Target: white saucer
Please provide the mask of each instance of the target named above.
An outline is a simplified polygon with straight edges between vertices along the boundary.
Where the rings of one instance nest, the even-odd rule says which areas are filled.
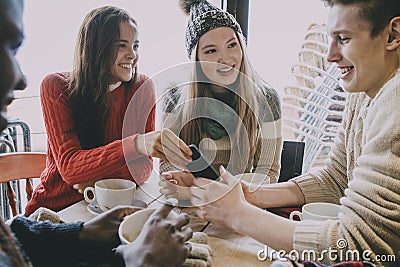
[[[96,215],[98,215],[104,212],[100,209],[100,208],[96,200],[89,204],[88,203],[87,209],[91,214]],[[140,200],[134,200],[133,204],[130,206],[132,206],[139,209],[143,209],[147,208],[147,204],[144,202]]]

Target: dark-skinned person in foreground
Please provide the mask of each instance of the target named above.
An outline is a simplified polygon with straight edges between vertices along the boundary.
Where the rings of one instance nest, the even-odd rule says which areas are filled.
[[[106,262],[112,266],[180,266],[189,254],[191,247],[186,241],[192,236],[192,230],[187,225],[190,217],[186,214],[182,214],[171,219],[167,217],[173,206],[167,203],[162,206],[152,215],[144,226],[139,236],[134,242],[127,245],[120,245],[117,232],[120,224],[124,217],[137,211],[132,207],[117,207],[98,216],[91,220],[86,222],[53,224],[48,221],[44,222],[32,221],[22,216],[16,217],[12,220],[10,227],[0,218],[0,266],[99,266]],[[22,16],[23,6],[23,0],[0,0],[0,107],[2,111],[0,118],[0,132],[7,127],[7,120],[4,114],[8,105],[14,100],[14,90],[23,90],[26,86],[26,81],[16,58],[16,54],[24,39]]]

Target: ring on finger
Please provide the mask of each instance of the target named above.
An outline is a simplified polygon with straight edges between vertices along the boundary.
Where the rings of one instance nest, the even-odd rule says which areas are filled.
[[[173,179],[169,179],[168,182],[169,182],[176,185],[178,184],[177,180]]]

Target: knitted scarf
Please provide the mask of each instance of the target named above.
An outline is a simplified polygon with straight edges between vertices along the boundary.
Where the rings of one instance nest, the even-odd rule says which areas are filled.
[[[237,126],[238,120],[238,116],[236,112],[236,101],[235,94],[228,90],[226,92],[220,93],[212,93],[213,99],[212,97],[208,103],[206,113],[208,118],[202,120],[202,126],[204,130],[211,139],[216,140],[220,139],[223,137],[234,133]]]

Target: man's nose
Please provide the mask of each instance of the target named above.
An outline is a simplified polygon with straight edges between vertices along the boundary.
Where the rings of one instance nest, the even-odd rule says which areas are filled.
[[[15,87],[14,90],[24,90],[27,86],[27,80],[25,75],[21,75],[21,77]]]

